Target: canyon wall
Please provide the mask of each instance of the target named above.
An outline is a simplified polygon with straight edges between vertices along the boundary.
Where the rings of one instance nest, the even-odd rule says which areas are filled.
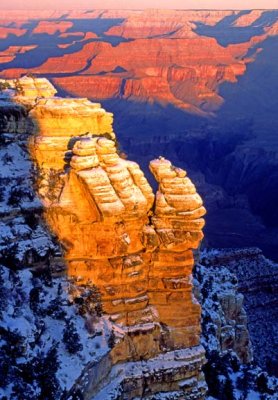
[[[7,44],[3,43],[3,53],[0,58],[0,76],[8,78],[17,78],[29,72],[50,77],[60,90],[75,96],[85,96],[98,100],[118,98],[142,102],[170,104],[189,113],[205,116],[214,115],[224,101],[219,89],[225,83],[236,83],[241,75],[245,75],[248,64],[254,62],[260,49],[259,45],[270,37],[276,35],[275,15],[268,17],[267,12],[259,11],[249,13],[234,11],[203,11],[145,10],[131,11],[95,10],[76,13],[69,11],[59,16],[57,12],[49,15],[45,12],[35,12],[28,30],[24,28],[29,17],[23,13],[20,20],[17,12],[9,13],[2,11],[2,19],[11,21],[17,28],[6,27],[7,21],[0,26]],[[239,30],[245,40],[235,40],[223,45],[217,36],[217,32],[223,26],[234,31]],[[44,50],[44,41],[53,41],[53,46]],[[24,59],[19,55],[24,52],[30,53]],[[19,35],[17,40],[11,35]],[[261,20],[262,28],[257,27]]]

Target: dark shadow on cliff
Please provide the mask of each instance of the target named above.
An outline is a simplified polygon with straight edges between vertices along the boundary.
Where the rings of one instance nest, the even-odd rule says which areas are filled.
[[[249,26],[239,27],[233,25],[241,15],[245,15],[249,13],[248,11],[243,11],[237,15],[228,16],[222,19],[221,21],[214,25],[207,25],[199,22],[195,23],[197,27],[195,31],[198,35],[215,38],[218,42],[222,46],[226,47],[231,44],[242,43],[249,41],[253,37],[259,35],[263,35],[265,26],[271,26],[277,20],[278,16],[278,10],[273,10],[269,11],[264,11],[261,16],[250,25]]]
[[[43,270],[48,273],[54,256],[55,248],[53,237],[44,223],[42,218],[43,208],[36,192],[36,175],[34,166],[29,154],[28,144],[29,140],[36,128],[36,123],[29,117],[27,108],[16,102],[10,90],[0,90],[0,148],[1,152],[0,167],[0,200],[1,238],[0,263],[11,270],[16,270],[24,268],[32,268],[38,272]]]
[[[53,34],[43,33],[32,33],[40,21],[36,20],[30,21],[21,27],[27,30],[25,34],[19,37],[13,34],[8,35],[8,37],[1,40],[0,47],[0,51],[5,51],[11,46],[25,46],[36,45],[36,48],[25,53],[17,53],[14,60],[0,64],[0,72],[8,69],[17,68],[24,68],[28,69],[42,66],[48,59],[55,57],[61,57],[68,54],[73,54],[82,50],[86,44],[96,42],[102,42],[109,43],[113,46],[116,46],[123,42],[131,41],[127,39],[117,36],[106,35],[105,32],[113,26],[118,26],[124,19],[83,19],[79,20],[71,19],[67,19],[66,22],[70,22],[74,25],[64,32],[71,35],[65,37],[61,37],[61,33],[57,32]],[[95,33],[99,37],[83,40],[86,33]],[[60,74],[56,72],[54,76],[68,76],[68,74]],[[62,19],[54,19],[49,21],[54,23]],[[59,47],[59,45],[69,45],[65,48]],[[74,72],[77,73],[84,72],[84,70]],[[86,70],[86,65],[83,66]],[[47,22],[48,20],[41,20]]]

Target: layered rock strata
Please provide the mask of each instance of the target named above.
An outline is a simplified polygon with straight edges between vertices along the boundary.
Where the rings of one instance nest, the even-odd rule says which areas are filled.
[[[76,296],[86,288],[97,287],[101,294],[103,308],[113,336],[110,353],[90,364],[73,387],[71,394],[81,391],[85,399],[97,398],[105,392],[108,398],[122,399],[139,397],[144,398],[170,392],[175,394],[176,398],[203,399],[205,394],[205,385],[201,371],[204,360],[204,351],[200,343],[200,307],[193,295],[191,273],[194,262],[192,249],[197,249],[201,240],[205,210],[194,186],[183,170],[175,167],[167,160],[162,157],[151,162],[150,168],[159,186],[155,196],[138,164],[120,157],[112,125],[112,115],[104,111],[99,104],[94,104],[85,99],[63,99],[53,97],[55,90],[46,80],[25,78],[17,82],[9,82],[17,91],[13,100],[26,110],[21,129],[27,129],[34,134],[30,142],[31,155],[37,166],[37,189],[44,208],[45,220],[64,248],[68,275],[75,283]],[[122,368],[126,369],[125,377],[120,374]]]
[[[154,203],[154,195],[142,172],[137,164],[120,158],[117,153],[114,140],[88,134],[75,142],[69,164],[62,176],[53,184],[47,170],[43,169],[43,179],[40,185],[40,193],[45,204],[47,221],[65,246],[70,275],[87,284],[91,281],[101,288],[105,311],[110,314],[113,321],[130,326],[147,323],[161,322],[172,327],[167,334],[167,341],[175,343],[174,347],[198,345],[199,335],[199,305],[192,300],[190,276],[194,260],[191,248],[197,248],[202,237],[201,230],[204,224],[202,217],[204,210],[201,199],[184,171],[174,168],[170,162],[162,158],[151,162],[151,168],[159,184],[159,190]],[[34,156],[38,150],[40,165],[47,165],[44,155],[49,158],[49,152],[41,151],[41,142],[35,138],[33,148]],[[180,306],[173,317],[171,310],[174,304]],[[152,216],[151,208],[154,204],[154,212]],[[57,164],[59,174],[61,165]],[[55,164],[51,164],[52,172]]]
[[[0,306],[1,366],[0,399],[20,399],[26,400],[51,399],[62,399],[62,393],[67,393],[82,373],[88,363],[109,353],[108,339],[110,334],[109,329],[110,324],[107,318],[100,318],[94,321],[94,332],[85,329],[86,320],[80,314],[69,289],[71,285],[66,275],[62,274],[65,267],[59,244],[54,238],[44,220],[42,211],[43,207],[36,194],[36,173],[28,148],[28,140],[37,127],[27,114],[35,103],[36,96],[51,96],[55,89],[44,79],[34,82],[30,77],[18,82],[9,82],[10,89],[0,91]],[[72,337],[68,334],[69,328],[75,333]],[[64,332],[71,341],[64,340]],[[30,97],[23,96],[29,89]],[[21,103],[25,97],[26,107]],[[73,345],[67,348],[67,343]]]
[[[52,14],[44,10],[21,15],[20,19],[17,11],[7,13],[3,10],[0,15],[0,34],[5,42],[4,47],[10,54],[0,56],[0,75],[7,78],[19,77],[29,72],[51,77],[56,85],[66,93],[76,96],[84,96],[101,101],[111,99],[121,99],[143,103],[170,105],[192,114],[211,116],[224,104],[222,85],[226,83],[237,83],[242,76],[246,74],[249,64],[256,61],[259,50],[258,45],[267,41],[269,37],[277,34],[277,25],[274,11],[255,10],[242,15],[238,11],[156,10],[92,10],[62,13],[58,11]],[[238,32],[239,38],[244,31],[249,32],[244,41],[229,39],[227,46],[221,45],[221,39],[227,29]],[[30,46],[37,45],[26,57],[27,61],[23,62],[18,49],[22,44],[27,45],[25,52]],[[42,33],[56,44],[51,48],[43,43],[41,39]],[[32,25],[27,34],[24,28],[28,20]],[[207,32],[214,34],[220,32],[220,37],[207,37]],[[2,28],[1,19],[5,21]],[[9,37],[18,36],[16,40]],[[14,29],[9,26],[19,26]],[[201,27],[205,29],[203,33]]]

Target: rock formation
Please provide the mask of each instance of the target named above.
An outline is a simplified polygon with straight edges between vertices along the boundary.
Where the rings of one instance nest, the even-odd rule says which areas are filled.
[[[45,79],[24,78],[9,85],[18,91],[12,100],[26,109],[25,122],[20,129],[28,128],[33,135],[29,144],[32,157],[37,167],[37,189],[44,208],[44,215],[48,226],[64,248],[68,277],[74,281],[74,297],[79,298],[85,290],[95,287],[100,291],[103,309],[114,337],[111,351],[83,373],[72,391],[81,390],[85,399],[96,398],[147,398],[160,392],[173,392],[177,398],[204,399],[206,388],[201,371],[204,360],[204,351],[200,343],[200,307],[192,293],[193,249],[197,249],[202,238],[204,208],[200,197],[185,171],[175,167],[167,160],[162,157],[151,162],[149,166],[159,186],[155,196],[138,164],[122,158],[118,153],[116,140],[112,127],[112,116],[96,104],[84,99],[64,99],[54,97],[55,89]],[[125,376],[118,376],[122,366],[126,371]],[[96,368],[101,371],[96,376]]]
[[[253,10],[249,12],[251,13],[244,14],[242,15],[235,21],[234,26],[239,27],[244,27],[248,26],[252,24],[262,16],[263,12],[262,10]]]
[[[71,293],[71,284],[63,273],[65,269],[60,247],[46,225],[42,213],[42,204],[37,197],[36,188],[36,175],[33,162],[30,158],[28,143],[35,126],[28,116],[29,108],[22,105],[15,97],[15,92],[12,88],[0,91],[0,312],[1,358],[0,367],[1,373],[0,398],[31,400],[61,398],[62,392],[67,393],[85,370],[87,364],[109,353],[108,341],[110,334],[109,328],[111,325],[108,319],[102,318],[95,320],[90,330],[86,328],[84,318]],[[17,91],[28,93],[35,96],[52,96],[55,91],[45,80],[38,80],[34,87],[32,79],[27,78],[18,83],[10,82],[9,86],[17,86]],[[101,306],[97,291],[92,288],[95,298],[90,300],[90,309],[87,313],[92,319],[96,317],[95,307],[99,308],[97,314],[101,316]],[[84,300],[91,294],[85,292]]]
[[[211,353],[216,352],[221,355],[229,353],[234,353],[242,364],[247,364],[252,362],[253,358],[251,341],[249,335],[246,312],[243,306],[244,300],[244,296],[238,290],[238,282],[236,276],[226,268],[222,266],[211,268],[200,264],[195,268],[194,275],[197,281],[194,286],[195,293],[198,300],[202,305],[202,328],[203,344],[207,351],[208,359]]]
[[[272,334],[271,340],[265,323],[262,319],[263,313],[265,320],[274,324],[273,330],[275,330],[275,318],[269,318],[274,312],[265,307],[261,315],[256,309],[254,315],[250,312],[250,293],[243,296],[241,292],[242,278],[238,275],[239,270],[244,272],[245,277],[255,270],[255,274],[259,273],[257,269],[263,267],[263,263],[253,260],[253,267],[243,267],[246,262],[244,258],[247,254],[255,256],[255,249],[235,250],[224,249],[220,250],[213,249],[209,250],[204,249],[201,253],[197,264],[194,270],[194,288],[195,294],[202,307],[202,334],[201,341],[206,351],[207,362],[204,368],[205,377],[208,385],[208,398],[225,399],[248,399],[265,396],[268,400],[277,398],[278,379],[270,376],[265,372],[261,362],[257,365],[256,361],[264,355],[263,346],[266,346],[268,352],[272,347],[271,355],[274,367],[275,357],[275,338]],[[261,347],[258,352],[257,342],[260,335]],[[271,376],[275,372],[274,368],[269,370]],[[256,329],[252,326],[257,318]],[[262,300],[260,293],[257,302]],[[252,338],[251,344],[250,334]],[[255,362],[253,357],[254,352]]]
[[[235,274],[238,280],[238,287],[242,297],[244,296],[245,309],[248,317],[248,328],[252,342],[255,360],[261,368],[266,369],[269,373],[277,376],[277,368],[278,364],[277,351],[278,342],[277,341],[277,316],[278,314],[277,303],[278,268],[277,264],[265,258],[260,249],[254,248],[246,248],[244,249],[229,249],[218,251],[209,251],[204,253],[201,259],[202,263],[213,269],[224,265],[230,272]]]
[[[49,20],[51,21],[40,21],[33,31],[33,33],[38,34],[48,33],[49,34],[63,33],[73,26],[73,24],[69,21],[53,21]]]

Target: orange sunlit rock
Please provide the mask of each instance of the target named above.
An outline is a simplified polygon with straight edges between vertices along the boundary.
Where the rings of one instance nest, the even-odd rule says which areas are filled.
[[[198,10],[182,12],[178,10],[169,10],[147,9],[137,13],[133,12],[128,14],[124,22],[120,25],[110,28],[107,33],[109,35],[118,35],[127,38],[147,38],[158,37],[166,34],[170,34],[174,37],[195,37],[198,35],[192,31],[195,26],[193,21],[198,21],[212,26],[224,18],[230,15],[236,15],[237,11],[212,10],[208,11],[204,10],[196,11]]]
[[[161,324],[168,327],[164,345],[169,349],[191,347],[199,344],[200,326],[200,307],[193,297],[191,275],[194,260],[192,250],[197,249],[203,236],[202,232],[205,210],[193,184],[182,169],[176,168],[167,160],[162,157],[150,163],[150,168],[160,187],[155,195],[137,163],[119,157],[112,127],[112,116],[99,106],[84,99],[64,99],[47,96],[54,88],[50,85],[45,97],[38,100],[30,115],[36,126],[37,133],[30,144],[32,155],[39,169],[38,191],[45,208],[45,219],[64,247],[69,276],[82,285],[96,285],[101,292],[104,309],[114,323],[134,328],[146,324]],[[148,356],[160,351],[155,346]],[[29,87],[29,98],[35,96]],[[135,338],[136,345],[144,351]],[[161,335],[158,329],[154,335]],[[153,330],[151,336],[154,341]]]
[[[1,25],[0,30],[0,39],[4,39],[6,38],[10,35],[14,35],[19,37],[20,36],[24,35],[27,31],[27,29],[14,28],[6,27],[2,27]]]
[[[0,64],[9,62],[15,59],[18,53],[19,54],[23,54],[32,50],[36,48],[38,46],[36,45],[31,45],[27,46],[10,46],[5,50],[0,53]]]
[[[53,21],[49,20],[51,21],[40,21],[33,31],[33,34],[37,34],[37,33],[41,34],[46,33],[50,35],[52,35],[56,33],[63,33],[73,26],[73,23],[69,21]]]
[[[252,24],[258,19],[260,18],[263,13],[263,10],[252,10],[250,13],[242,15],[235,21],[234,26],[237,27],[244,27],[248,26]]]

